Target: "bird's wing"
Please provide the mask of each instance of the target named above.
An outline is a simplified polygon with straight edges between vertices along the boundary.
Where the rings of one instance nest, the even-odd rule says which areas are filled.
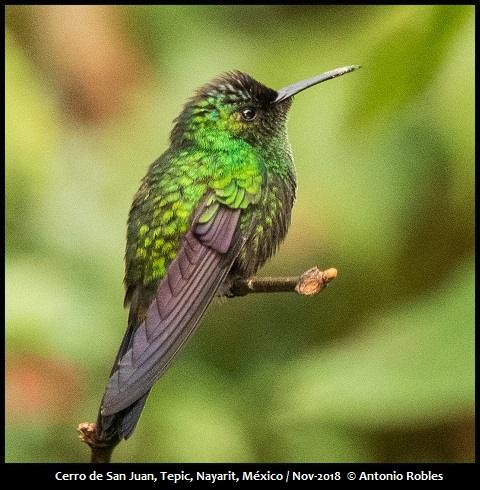
[[[195,221],[185,236],[179,253],[169,266],[166,274],[159,283],[154,299],[148,309],[145,319],[129,340],[130,347],[120,359],[108,382],[102,403],[101,413],[105,416],[116,413],[133,404],[149,391],[155,382],[163,373],[176,354],[194,331],[209,304],[225,278],[243,243],[239,226],[240,210],[219,205],[211,217]]]

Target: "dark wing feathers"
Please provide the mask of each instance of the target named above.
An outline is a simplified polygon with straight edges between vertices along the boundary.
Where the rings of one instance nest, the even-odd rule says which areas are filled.
[[[108,421],[113,414],[123,411],[123,422],[119,422],[125,431],[120,437],[126,437],[125,433],[133,431],[149,391],[155,382],[163,373],[176,354],[193,332],[215,294],[225,278],[243,243],[239,227],[240,210],[220,206],[214,216],[205,223],[195,223],[185,237],[181,249],[176,257],[169,266],[166,276],[160,281],[155,297],[148,310],[144,321],[133,334],[121,344],[125,351],[123,355],[118,357],[103,398],[101,411],[103,429],[108,431]]]

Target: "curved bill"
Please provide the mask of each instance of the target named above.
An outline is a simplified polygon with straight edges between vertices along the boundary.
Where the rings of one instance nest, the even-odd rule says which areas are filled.
[[[325,81],[345,74],[353,71],[361,67],[358,65],[353,65],[336,69],[311,78],[301,81],[278,90],[278,94],[276,99],[271,103],[273,104],[277,103],[289,98],[298,93],[312,86]]]

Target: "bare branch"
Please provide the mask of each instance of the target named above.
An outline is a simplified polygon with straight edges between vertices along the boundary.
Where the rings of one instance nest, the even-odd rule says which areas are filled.
[[[323,290],[337,275],[337,271],[334,267],[321,272],[316,266],[304,272],[301,276],[289,277],[257,277],[241,280],[237,280],[230,289],[231,297],[242,296],[252,293],[279,292],[296,292],[299,294],[308,296],[316,294]]]
[[[79,437],[81,441],[87,444],[91,449],[91,463],[110,463],[112,453],[116,445],[120,442],[118,439],[114,439],[107,442],[98,441],[96,437],[96,423],[84,422],[77,427],[77,431],[80,433]]]

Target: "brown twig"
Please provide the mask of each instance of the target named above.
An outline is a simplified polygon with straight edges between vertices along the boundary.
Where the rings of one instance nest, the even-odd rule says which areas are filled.
[[[316,266],[304,272],[301,276],[289,277],[255,277],[242,280],[238,280],[231,286],[230,291],[233,297],[238,296],[243,296],[252,293],[279,292],[296,292],[299,294],[308,296],[316,294],[323,290],[337,275],[337,271],[334,267],[321,272]]]
[[[327,287],[330,282],[337,277],[337,269],[331,268],[321,272],[317,267],[313,267],[299,276],[293,277],[254,277],[249,279],[237,280],[231,287],[229,292],[231,297],[242,296],[253,293],[280,292],[296,292],[301,295],[310,296],[318,293]],[[91,463],[106,463],[110,462],[113,450],[120,441],[115,439],[107,442],[97,440],[96,435],[96,423],[85,422],[78,425],[77,430],[80,434],[79,438],[91,448]]]
[[[80,434],[79,436],[80,440],[88,445],[91,449],[91,463],[110,463],[112,452],[116,446],[120,441],[117,439],[109,440],[108,442],[98,441],[96,435],[96,423],[85,422],[78,425],[77,430]]]

